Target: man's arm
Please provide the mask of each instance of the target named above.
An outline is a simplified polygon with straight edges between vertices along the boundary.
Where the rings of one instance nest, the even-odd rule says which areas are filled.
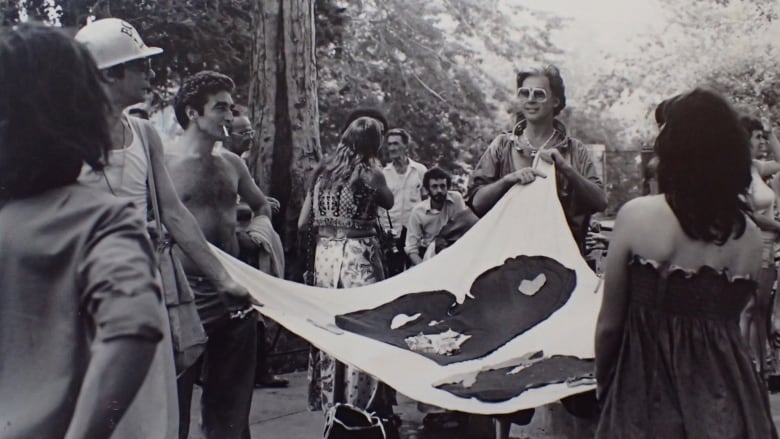
[[[208,247],[207,242],[195,218],[186,208],[180,200],[164,163],[164,155],[161,141],[157,132],[149,127],[147,137],[150,141],[149,147],[151,162],[151,170],[154,174],[157,188],[157,197],[160,207],[161,220],[174,240],[205,275],[213,282],[215,287],[222,292],[238,297],[251,298],[247,290],[231,278],[225,269]]]
[[[524,185],[530,184],[538,177],[546,178],[546,174],[534,168],[524,168],[506,175],[494,182],[485,185],[477,189],[472,198],[472,208],[477,215],[482,216],[496,204],[511,187],[518,183]]]
[[[584,163],[583,168],[587,168],[586,173],[574,168],[571,163],[563,157],[559,150],[553,149],[539,152],[540,158],[549,163],[554,163],[556,168],[569,183],[587,210],[591,212],[600,212],[607,208],[607,199],[606,194],[598,182],[598,178],[595,172],[595,167],[592,162],[586,149],[583,147],[582,149],[572,148],[570,154],[574,155],[578,154],[577,160]]]
[[[92,349],[93,353],[81,388],[72,420],[65,437],[67,439],[95,438],[109,438],[137,393],[147,374],[155,352],[157,342],[137,337],[124,337],[106,341],[93,343]]]
[[[246,202],[252,210],[255,216],[265,215],[270,218],[272,214],[270,204],[264,194],[255,183],[251,176],[247,167],[243,161],[236,155],[232,153],[224,153],[225,157],[233,166],[238,174],[238,194],[244,202]]]
[[[524,168],[500,177],[498,150],[505,141],[505,137],[502,133],[494,139],[483,154],[473,172],[468,196],[470,208],[480,217],[487,213],[514,184],[529,184],[534,181],[537,176],[545,178],[546,176],[543,172],[530,168]]]
[[[81,282],[82,310],[88,316],[94,335],[90,348],[91,356],[80,388],[75,395],[76,405],[65,437],[69,439],[84,438],[109,438],[141,387],[152,362],[157,344],[163,336],[163,328],[169,324],[164,318],[160,287],[157,281],[152,246],[146,234],[145,225],[134,209],[128,206],[95,225],[96,233],[91,234],[77,269],[77,275]]]
[[[413,265],[417,265],[421,263],[422,259],[419,254],[419,249],[422,232],[421,222],[419,216],[418,210],[414,209],[411,213],[408,223],[406,226],[407,230],[406,238],[404,248],[404,250]]]

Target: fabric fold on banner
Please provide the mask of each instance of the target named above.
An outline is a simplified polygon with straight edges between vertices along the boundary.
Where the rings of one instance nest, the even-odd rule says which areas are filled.
[[[433,258],[385,281],[359,288],[325,289],[286,281],[266,275],[212,247],[231,275],[264,305],[257,310],[338,359],[366,371],[412,399],[451,410],[481,414],[501,414],[544,405],[568,396],[593,389],[592,370],[595,327],[601,300],[601,283],[581,256],[569,230],[557,196],[553,166],[540,163],[539,168],[550,177],[538,179],[530,185],[514,187],[462,238]]]

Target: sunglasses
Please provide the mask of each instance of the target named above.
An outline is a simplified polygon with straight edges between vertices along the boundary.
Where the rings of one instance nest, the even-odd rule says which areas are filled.
[[[529,100],[532,99],[538,102],[546,102],[548,98],[548,94],[546,90],[542,88],[538,88],[520,87],[517,91],[517,96],[521,98]]]
[[[152,71],[152,64],[151,59],[147,58],[138,59],[134,60],[124,63],[125,68],[129,70],[138,72],[143,73]]]

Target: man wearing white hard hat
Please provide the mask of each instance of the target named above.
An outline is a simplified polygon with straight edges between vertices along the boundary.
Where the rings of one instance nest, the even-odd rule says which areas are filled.
[[[151,89],[152,72],[149,57],[162,53],[162,49],[146,45],[134,27],[125,21],[113,17],[95,21],[82,28],[76,35],[75,39],[87,47],[103,74],[103,87],[113,109],[107,117],[111,132],[112,145],[107,165],[103,171],[98,173],[85,169],[80,177],[82,183],[103,189],[118,196],[131,199],[139,208],[139,215],[147,216],[147,182],[154,181],[156,189],[155,194],[158,201],[161,221],[176,244],[213,284],[220,294],[242,298],[250,298],[248,291],[232,279],[210,250],[196,220],[180,201],[165,167],[163,147],[159,135],[151,124],[144,120],[122,114],[124,108],[142,101]],[[163,386],[170,390],[177,418],[175,391],[175,375],[172,352],[168,351],[170,366]],[[170,421],[166,433],[156,432],[145,437],[171,437]],[[199,321],[185,322],[189,327],[197,326],[203,335],[202,344],[205,345],[205,336]],[[149,380],[153,379],[151,372]]]

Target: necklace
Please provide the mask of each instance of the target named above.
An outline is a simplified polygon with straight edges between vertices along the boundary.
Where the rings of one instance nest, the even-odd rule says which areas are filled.
[[[524,145],[519,146],[518,149],[521,153],[530,157],[534,158],[538,152],[546,148],[553,138],[554,138],[557,131],[553,129],[550,135],[543,144],[538,147],[534,147],[531,143],[526,134],[524,129],[521,135],[520,139]]]

